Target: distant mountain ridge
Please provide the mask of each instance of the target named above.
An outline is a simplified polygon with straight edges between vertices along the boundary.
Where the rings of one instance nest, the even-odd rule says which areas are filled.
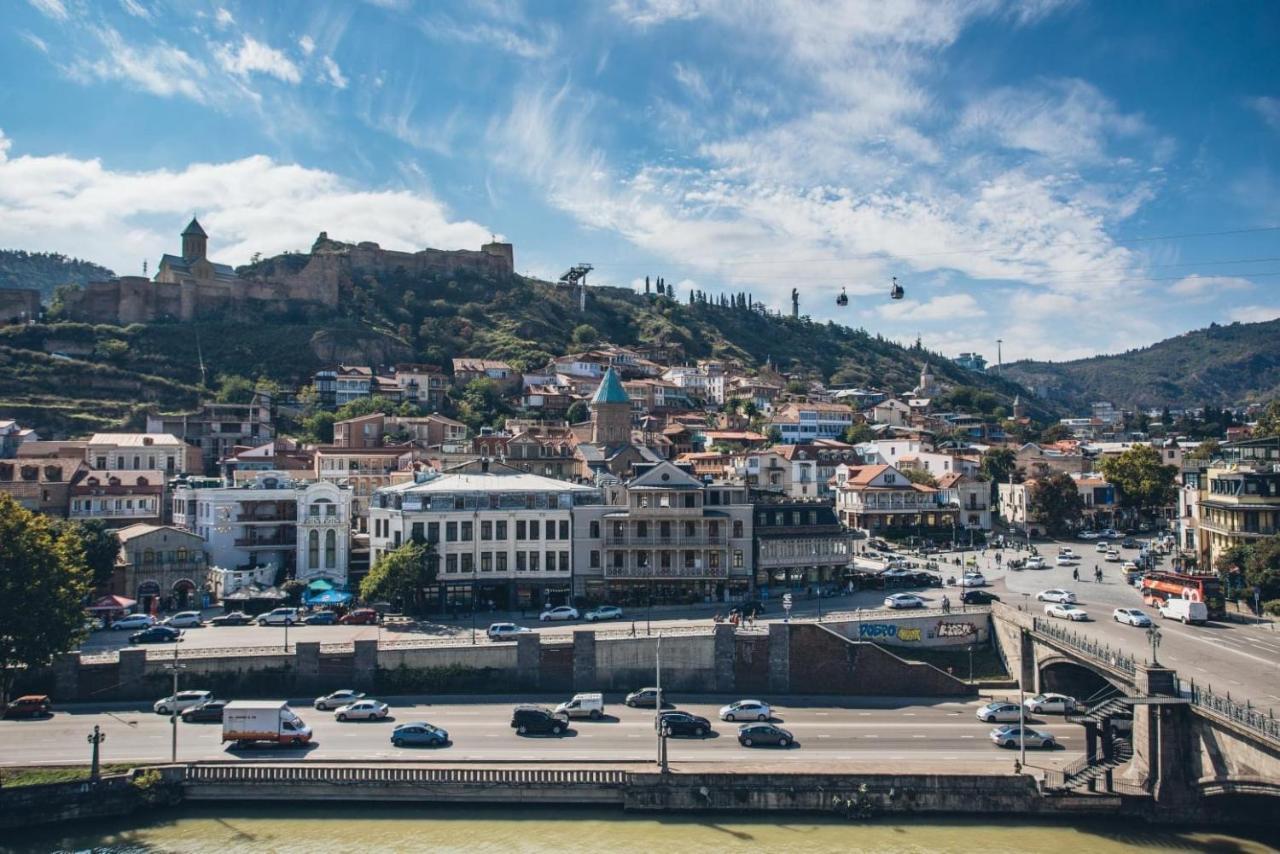
[[[1064,404],[1076,411],[1084,411],[1092,401],[1108,401],[1123,408],[1189,408],[1207,404],[1230,406],[1280,397],[1280,319],[1256,323],[1213,324],[1146,347],[1119,354],[1098,356],[1066,362],[1019,361],[1004,366],[1005,375],[1053,401]]]
[[[106,280],[116,276],[113,271],[91,262],[65,256],[58,253],[30,252],[19,250],[0,250],[0,288],[32,288],[39,290],[46,303],[59,285],[68,284],[82,285],[90,281]]]

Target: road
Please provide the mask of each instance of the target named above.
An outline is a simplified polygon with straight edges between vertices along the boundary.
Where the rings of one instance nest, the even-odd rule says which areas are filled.
[[[318,712],[303,700],[293,706],[314,731],[314,745],[307,749],[226,749],[221,743],[219,723],[178,723],[179,760],[266,758],[322,760],[354,759],[371,760],[412,759],[483,762],[538,761],[647,761],[656,753],[652,710],[631,709],[610,701],[602,721],[574,721],[567,737],[519,736],[510,727],[511,707],[518,698],[481,702],[393,703],[392,716],[381,722],[337,722],[332,712]],[[994,746],[987,737],[992,726],[974,718],[979,702],[874,700],[857,706],[813,704],[803,697],[794,705],[774,705],[775,722],[793,732],[798,744],[790,749],[741,747],[736,740],[737,724],[717,721],[717,709],[732,698],[701,698],[688,704],[673,696],[679,707],[711,719],[716,734],[705,739],[672,738],[669,749],[671,761],[721,763],[764,762],[873,762],[916,767],[961,766],[974,771],[1009,770],[1016,753]],[[148,711],[114,706],[58,711],[50,719],[31,721],[0,721],[0,766],[88,762],[87,735],[96,723],[108,737],[101,748],[103,762],[169,761],[171,746],[171,720]],[[1028,766],[1051,767],[1079,759],[1083,750],[1083,729],[1054,715],[1031,720],[1034,727],[1053,733],[1062,746],[1054,751],[1028,751]],[[425,720],[449,730],[452,744],[443,748],[395,748],[388,742],[395,722]]]

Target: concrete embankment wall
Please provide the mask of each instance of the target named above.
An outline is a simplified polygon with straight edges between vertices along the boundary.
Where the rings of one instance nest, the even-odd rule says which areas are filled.
[[[848,639],[869,641],[884,645],[905,647],[963,647],[977,643],[986,643],[990,636],[990,617],[986,611],[966,613],[909,615],[877,615],[868,619],[823,623]]]
[[[595,641],[595,687],[601,690],[629,690],[653,684],[658,643],[656,638],[617,638]],[[713,691],[715,685],[714,638],[710,635],[666,639],[662,646],[662,680],[665,687],[675,691]]]

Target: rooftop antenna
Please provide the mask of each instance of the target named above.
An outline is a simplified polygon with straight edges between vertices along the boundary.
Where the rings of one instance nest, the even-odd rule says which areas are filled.
[[[148,273],[148,260],[144,259],[142,267],[143,277],[145,278]]]

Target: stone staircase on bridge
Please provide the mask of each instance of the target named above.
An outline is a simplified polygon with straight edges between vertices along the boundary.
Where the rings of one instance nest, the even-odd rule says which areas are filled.
[[[1129,762],[1133,756],[1133,747],[1129,737],[1121,735],[1108,727],[1111,737],[1110,749],[1095,757],[1087,756],[1046,776],[1045,787],[1046,792],[1063,794],[1089,788],[1113,769]],[[1132,699],[1124,697],[1114,697],[1091,707],[1085,712],[1066,716],[1067,721],[1095,727],[1102,731],[1105,722],[1132,709]]]

